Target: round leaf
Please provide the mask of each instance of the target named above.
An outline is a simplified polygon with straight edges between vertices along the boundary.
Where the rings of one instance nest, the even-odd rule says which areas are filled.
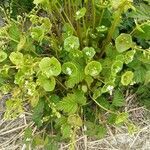
[[[127,50],[132,47],[132,39],[131,35],[123,33],[121,34],[116,38],[115,42],[117,51],[121,53]]]
[[[12,63],[18,66],[24,65],[23,64],[23,54],[19,52],[12,52],[9,57]]]
[[[40,62],[39,65],[40,70],[48,77],[54,76],[58,76],[61,72],[61,65],[59,61],[54,57],[50,58],[48,57],[43,58]]]
[[[128,51],[125,55],[125,63],[127,64],[133,61],[135,52],[137,52],[135,50],[132,50]]]
[[[115,74],[119,72],[119,70],[120,72],[123,66],[123,62],[121,61],[116,61],[112,64],[111,68],[111,72]]]
[[[81,51],[83,51],[85,58],[92,59],[94,56],[96,52],[95,51],[93,47],[86,47]]]
[[[81,127],[82,125],[82,119],[77,115],[70,115],[68,118],[68,123],[73,126],[76,127]]]
[[[45,91],[53,91],[55,88],[56,82],[54,77],[47,78],[44,76],[40,75],[38,78],[38,83],[41,84],[39,85],[43,87]]]
[[[63,73],[64,73],[71,76],[74,75],[76,75],[77,71],[77,68],[74,63],[70,62],[67,62],[62,65],[62,69]]]
[[[73,29],[70,25],[69,23],[65,23],[62,30],[63,30],[63,35],[64,39],[72,35],[73,35]]]
[[[84,7],[82,8],[76,12],[76,17],[75,15],[76,20],[78,20],[83,17],[84,17],[84,16],[86,12],[86,8]]]
[[[131,71],[127,71],[122,75],[121,79],[121,83],[126,86],[128,85],[132,82],[134,75],[135,74]]]
[[[32,28],[31,32],[31,36],[34,40],[39,41],[39,42],[43,40],[44,36],[44,31],[42,27],[38,26],[33,28]]]
[[[78,37],[73,36],[69,36],[69,37],[65,39],[64,44],[64,49],[69,52],[69,51],[73,50],[77,50],[79,47],[80,46]]]
[[[7,53],[6,53],[2,51],[0,51],[0,62],[3,62],[7,57]]]
[[[78,50],[73,50],[69,53],[69,57],[72,59],[73,58],[82,58],[83,56],[83,55],[82,51]]]
[[[93,61],[89,62],[85,68],[85,74],[87,75],[96,76],[101,72],[102,68],[101,63],[97,61]]]

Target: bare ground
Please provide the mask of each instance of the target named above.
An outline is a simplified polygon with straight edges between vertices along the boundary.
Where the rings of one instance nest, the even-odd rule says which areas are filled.
[[[148,110],[144,107],[139,107],[139,106],[136,101],[135,95],[128,95],[126,99],[126,104],[125,111],[129,112],[131,121],[135,123],[138,128],[137,132],[131,135],[128,133],[126,125],[120,128],[121,127],[107,126],[108,130],[108,133],[106,137],[102,139],[98,140],[94,140],[89,138],[85,135],[84,135],[80,137],[75,141],[76,149],[77,150],[150,150],[150,111]],[[37,130],[37,129],[34,125],[34,124],[31,120],[31,118],[32,114],[27,112],[25,112],[25,113],[15,120],[7,121],[1,118],[0,121],[0,150],[25,150],[25,144],[23,144],[23,138],[24,132],[27,127],[32,127],[33,129],[33,134],[35,134]],[[70,144],[66,144],[62,143],[60,145],[60,150],[68,150],[70,146]],[[41,150],[44,148],[37,148],[37,150]],[[112,130],[113,127],[113,132]]]

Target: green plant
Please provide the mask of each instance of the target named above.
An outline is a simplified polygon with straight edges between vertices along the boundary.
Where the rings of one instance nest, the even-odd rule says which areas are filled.
[[[12,92],[12,98],[6,102],[7,109],[4,117],[7,118],[17,117],[24,109],[23,105],[25,102],[30,103],[33,109],[33,119],[36,125],[40,128],[46,128],[58,141],[65,140],[71,140],[72,144],[70,149],[74,149],[74,142],[76,135],[81,133],[81,127],[87,124],[87,134],[91,135],[96,134],[95,137],[102,137],[106,131],[105,130],[106,124],[112,124],[119,125],[124,123],[130,127],[131,123],[128,119],[128,113],[119,111],[125,104],[125,98],[124,93],[128,86],[133,87],[133,85],[148,84],[150,80],[149,78],[150,66],[150,49],[145,48],[143,44],[139,45],[139,43],[147,43],[150,39],[150,20],[144,20],[143,22],[136,20],[134,26],[131,26],[129,31],[123,32],[122,28],[123,16],[126,13],[134,14],[135,8],[131,0],[99,0],[86,0],[82,1],[66,0],[62,1],[58,0],[53,1],[49,0],[34,0],[33,2],[36,6],[24,17],[18,16],[16,20],[12,19],[4,12],[7,18],[5,26],[0,28],[0,43],[1,47],[0,56],[0,89],[3,94]],[[44,135],[45,142],[49,141],[51,137]],[[105,111],[109,113],[109,117],[102,117]],[[137,17],[131,15],[132,22]]]

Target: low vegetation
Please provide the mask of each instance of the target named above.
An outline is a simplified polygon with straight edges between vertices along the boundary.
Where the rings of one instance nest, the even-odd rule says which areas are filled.
[[[74,149],[74,142],[77,136],[84,134],[97,138],[102,138],[107,133],[106,125],[114,125],[119,126],[125,124],[131,134],[136,131],[136,127],[128,118],[128,112],[123,112],[122,109],[126,104],[126,91],[128,90],[137,94],[142,105],[150,108],[150,96],[149,92],[150,82],[150,51],[149,47],[150,41],[150,4],[148,0],[145,0],[141,2],[129,0],[33,0],[35,1],[27,0],[23,1],[14,0],[0,2],[2,13],[5,21],[4,26],[0,28],[0,87],[1,95],[4,96],[11,92],[11,98],[6,101],[6,111],[4,115],[4,119],[12,119],[21,115],[25,110],[25,106],[28,105],[33,114],[32,118],[35,124],[40,130],[44,129],[45,131],[42,136],[32,137],[30,127],[25,131],[25,142],[27,145],[32,143],[33,147],[39,144],[43,143],[46,149],[57,149],[57,143],[64,141],[72,143],[69,149]]]

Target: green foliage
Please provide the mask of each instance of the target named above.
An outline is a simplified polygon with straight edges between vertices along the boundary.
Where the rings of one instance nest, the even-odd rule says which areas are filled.
[[[121,79],[121,83],[126,86],[130,84],[132,81],[134,75],[132,71],[127,71],[122,75]]]
[[[2,51],[0,51],[0,62],[3,62],[6,58],[7,60],[7,53],[6,53]]]
[[[119,107],[124,106],[125,102],[124,96],[122,92],[118,90],[116,90],[114,94],[113,100],[112,104],[115,106]]]
[[[78,91],[76,91],[72,94],[68,94],[67,97],[64,97],[63,100],[58,103],[57,106],[58,109],[64,111],[66,113],[70,114],[74,114],[76,113],[78,109],[78,105],[81,106],[86,104],[86,99],[83,92],[76,90]]]
[[[76,17],[75,15],[76,19],[77,20],[78,20],[83,17],[84,17],[86,12],[86,8],[84,7],[82,8],[76,12]]]
[[[132,47],[132,39],[131,35],[123,33],[121,34],[116,38],[115,42],[117,51],[121,53],[127,50]]]
[[[101,73],[102,67],[100,63],[101,62],[94,61],[90,61],[92,62],[89,62],[85,68],[85,74],[88,75],[95,76],[99,75],[100,71]]]
[[[64,50],[68,51],[68,52],[72,50],[77,50],[79,47],[79,41],[78,37],[73,36],[69,36],[69,37],[65,39],[64,44]]]
[[[44,129],[44,136],[38,135],[33,136],[27,130],[24,137],[33,139],[29,142],[35,150],[36,145],[44,144],[45,149],[58,149],[56,142],[63,140],[73,143],[77,134],[81,134],[83,127],[87,128],[86,134],[98,138],[103,137],[106,133],[106,123],[118,125],[126,124],[130,132],[135,130],[134,125],[128,119],[129,115],[125,112],[120,112],[120,110],[125,104],[125,98],[124,94],[129,85],[134,91],[138,86],[137,94],[140,101],[149,107],[150,59],[149,39],[150,29],[149,14],[145,12],[144,8],[149,8],[149,4],[141,3],[138,5],[134,5],[131,0],[107,1],[79,1],[73,1],[67,0],[63,1],[57,0],[34,0],[30,8],[29,5],[32,1],[18,1],[19,5],[26,9],[22,16],[18,16],[20,8],[15,8],[13,4],[18,0],[13,0],[10,6],[3,6],[2,11],[6,20],[4,26],[0,28],[0,92],[3,94],[11,93],[12,97],[6,101],[6,110],[4,117],[8,119],[20,116],[24,111],[24,104],[28,104],[33,112],[32,118],[39,129]],[[71,144],[72,149],[75,144]],[[108,116],[104,115],[106,111]]]
[[[97,125],[91,122],[86,122],[87,129],[86,134],[92,137],[98,138],[96,139],[103,138],[105,136],[106,132],[106,128],[105,127],[101,125]]]
[[[52,76],[58,76],[61,72],[61,65],[59,61],[54,57],[50,58],[46,57],[42,59],[39,64],[39,68],[43,74],[45,74],[48,78]]]
[[[36,81],[40,84],[39,85],[43,87],[45,91],[53,91],[55,88],[56,82],[54,77],[52,77],[48,78],[42,75],[40,75],[39,77],[38,75],[38,80]]]

